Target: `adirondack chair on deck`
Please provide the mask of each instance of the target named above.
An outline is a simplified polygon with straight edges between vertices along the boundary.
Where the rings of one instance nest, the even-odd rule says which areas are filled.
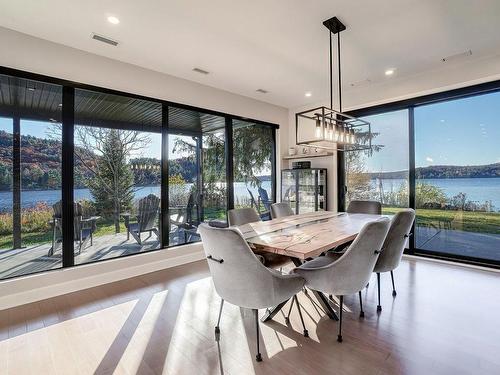
[[[199,194],[192,192],[189,196],[188,201],[185,207],[177,207],[177,212],[171,215],[170,216],[170,224],[177,226],[177,233],[179,242],[181,242],[181,234],[184,238],[184,243],[191,241],[192,236],[197,236],[197,228],[201,220],[198,200],[199,202],[200,198]],[[195,217],[193,217],[193,210],[195,213]]]
[[[142,246],[141,233],[149,232],[149,235],[146,240],[150,238],[153,232],[156,235],[158,240],[160,240],[160,235],[157,226],[158,214],[159,212],[160,198],[153,194],[149,194],[149,195],[139,200],[137,209],[136,222],[132,223],[130,219],[132,215],[129,213],[125,213],[121,215],[124,219],[127,230],[127,240],[129,240],[131,234],[140,246],[141,244]]]
[[[86,247],[89,242],[91,247],[93,244],[93,233],[96,229],[96,221],[101,217],[97,216],[84,217],[83,207],[80,203],[76,202],[74,204],[74,240],[78,242],[78,255]],[[57,249],[61,246],[62,242],[62,202],[60,201],[53,205],[53,218],[50,222],[52,229],[52,247],[49,249],[48,256],[52,256]]]

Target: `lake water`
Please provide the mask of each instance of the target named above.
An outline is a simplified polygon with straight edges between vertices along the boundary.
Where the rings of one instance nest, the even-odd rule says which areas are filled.
[[[467,200],[483,203],[486,201],[491,201],[495,211],[500,211],[500,178],[462,178],[458,179],[423,179],[418,181],[434,185],[442,189],[449,198],[461,192],[467,194]],[[44,191],[23,191],[21,195],[21,203],[23,208],[33,207],[37,202],[45,202],[50,205],[54,204],[61,199],[61,190],[46,190]],[[0,192],[0,212],[12,211],[12,192]],[[387,192],[397,191],[401,185],[408,182],[402,179],[383,179],[383,190]],[[135,194],[135,198],[139,199],[151,193],[160,195],[160,186],[147,186],[138,188]],[[236,182],[235,185],[235,200],[248,200],[249,197],[245,183]],[[75,200],[92,199],[88,189],[76,189],[74,192]],[[271,197],[270,181],[263,181],[262,185],[269,193]],[[250,188],[256,200],[258,196],[257,188]],[[372,180],[372,187],[378,190],[378,184],[376,180]],[[188,185],[186,189],[191,188]]]
[[[420,182],[430,184],[440,188],[444,191],[447,197],[450,198],[460,193],[465,193],[468,200],[480,203],[491,201],[494,211],[500,211],[500,178],[457,178],[455,179],[418,179],[416,183]],[[407,183],[407,180],[401,179],[382,179],[383,190],[386,192],[398,191],[401,185]],[[372,188],[378,190],[378,180],[374,179],[372,182]]]
[[[33,190],[31,191],[23,191],[21,194],[21,202],[22,208],[29,208],[35,206],[38,202],[43,202],[49,205],[52,205],[61,200],[61,190]],[[160,197],[160,185],[156,186],[146,186],[137,188],[135,192],[135,199],[139,199],[153,193]],[[0,192],[0,212],[12,212],[12,192]],[[235,200],[249,200],[249,196],[246,185],[241,182],[236,182],[234,185]],[[74,189],[74,197],[76,201],[81,200],[92,200],[92,197],[88,189]],[[271,181],[262,181],[262,187],[268,191],[269,197],[271,197]],[[253,194],[256,200],[258,197],[258,193],[257,189],[253,187],[248,187]],[[186,190],[187,192],[191,189],[191,184],[186,184]]]

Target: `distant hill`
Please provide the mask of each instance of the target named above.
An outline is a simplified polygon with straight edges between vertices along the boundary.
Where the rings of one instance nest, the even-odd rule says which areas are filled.
[[[39,138],[28,135],[21,135],[21,177],[23,190],[61,189],[61,142],[53,139]],[[12,183],[12,146],[13,138],[11,133],[0,130],[0,191],[10,190]],[[196,166],[195,161],[188,158],[181,158],[168,162],[171,170],[181,175],[186,181],[191,182],[196,172]],[[142,185],[159,184],[159,168],[132,168],[136,183]],[[85,188],[85,178],[91,177],[89,171],[81,165],[75,157],[74,182],[75,188]],[[141,165],[161,165],[158,159],[143,158],[130,160],[130,164]]]
[[[422,179],[435,179],[458,178],[489,178],[500,177],[500,163],[493,163],[495,164],[468,166],[436,166],[420,167],[416,168],[416,177]],[[393,172],[373,173],[369,173],[370,178],[396,179],[399,178],[407,178],[409,172],[405,171],[395,171]]]

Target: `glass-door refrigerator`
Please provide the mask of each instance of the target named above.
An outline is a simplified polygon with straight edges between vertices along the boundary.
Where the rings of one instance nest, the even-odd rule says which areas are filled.
[[[297,214],[302,213],[318,211],[323,211],[327,209],[327,184],[326,180],[327,170],[323,168],[312,168],[308,169],[288,169],[282,170],[281,181],[282,192],[281,194],[282,202],[288,202],[292,208]]]

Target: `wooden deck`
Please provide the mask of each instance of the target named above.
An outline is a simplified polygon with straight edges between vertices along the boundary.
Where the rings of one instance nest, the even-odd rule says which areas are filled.
[[[47,256],[52,243],[46,243],[18,249],[0,250],[0,279],[2,279],[34,273],[62,267],[62,255],[61,250],[57,251],[53,256]],[[140,246],[131,235],[128,241],[125,233],[99,236],[94,237],[92,246],[88,245],[81,253],[75,255],[75,264],[81,264],[147,251],[159,248],[160,245],[154,234]],[[175,246],[179,241],[183,241],[183,234],[176,231],[171,233],[170,238],[170,243]],[[148,236],[143,234],[144,239]]]

